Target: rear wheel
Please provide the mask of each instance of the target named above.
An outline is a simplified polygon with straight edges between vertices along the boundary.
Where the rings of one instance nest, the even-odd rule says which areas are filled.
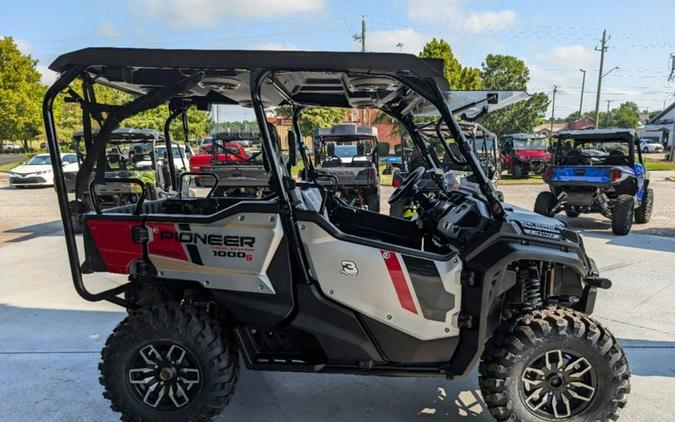
[[[646,189],[643,200],[641,205],[636,209],[635,214],[635,222],[639,224],[645,224],[649,222],[651,217],[653,206],[654,197],[654,193],[652,189]]]
[[[504,322],[486,346],[479,369],[480,374],[479,381],[483,397],[492,415],[499,421],[547,421],[559,419],[578,421],[605,421],[617,418],[619,409],[624,407],[627,395],[630,391],[630,374],[625,354],[612,334],[597,322],[583,314],[566,308],[551,307]]]
[[[163,421],[180,421],[187,420],[210,421],[217,417],[232,397],[238,374],[238,361],[233,335],[216,321],[196,308],[172,303],[158,303],[132,313],[117,326],[102,350],[102,357],[99,367],[101,374],[100,381],[104,388],[104,397],[110,400],[112,410],[122,413],[122,420]]]
[[[380,199],[378,193],[379,192],[373,192],[369,194],[368,194],[366,198],[366,202],[367,208],[370,212],[371,211],[379,213],[380,211]]]
[[[548,217],[552,217],[554,215],[552,210],[556,202],[556,197],[550,192],[545,191],[539,193],[535,201],[534,208],[534,212]]]
[[[633,196],[625,194],[619,195],[614,204],[612,211],[612,230],[615,235],[627,235],[630,231],[633,223],[634,209],[634,201]]]

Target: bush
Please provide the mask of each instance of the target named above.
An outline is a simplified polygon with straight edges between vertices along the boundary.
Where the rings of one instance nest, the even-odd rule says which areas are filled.
[[[389,155],[390,149],[390,144],[387,142],[379,142],[378,145],[378,154],[381,155]]]

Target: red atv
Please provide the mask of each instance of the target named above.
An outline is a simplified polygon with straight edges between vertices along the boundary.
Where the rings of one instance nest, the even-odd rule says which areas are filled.
[[[541,135],[526,133],[505,134],[501,139],[501,156],[502,168],[508,171],[510,175],[516,178],[525,177],[531,172],[537,174],[541,174],[547,166],[551,158],[551,154],[548,150],[548,144],[545,137]]]

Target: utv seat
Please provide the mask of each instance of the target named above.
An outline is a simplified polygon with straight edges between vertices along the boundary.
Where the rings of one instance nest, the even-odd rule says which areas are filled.
[[[582,152],[578,150],[570,150],[566,156],[565,156],[563,164],[566,165],[590,165],[591,163],[588,157],[584,156]]]
[[[605,165],[618,165],[623,166],[629,164],[628,159],[622,151],[614,150],[609,153],[609,155],[605,161]]]

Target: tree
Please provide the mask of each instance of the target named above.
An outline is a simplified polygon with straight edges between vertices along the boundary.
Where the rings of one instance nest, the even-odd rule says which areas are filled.
[[[309,136],[315,128],[324,128],[331,127],[336,124],[344,122],[345,118],[349,113],[351,109],[335,107],[309,107],[302,110],[299,120],[300,129],[303,136]],[[282,118],[291,119],[293,114],[293,109],[289,106],[281,106],[275,110]]]
[[[55,119],[60,140],[63,144],[70,144],[74,133],[82,130],[82,112],[79,104],[66,102],[60,96],[54,106]],[[127,127],[143,129],[151,129],[163,133],[165,122],[169,115],[169,110],[166,104],[133,116],[121,122],[119,127]],[[103,104],[120,105],[132,101],[132,96],[121,91],[95,83],[94,90],[97,102]],[[188,126],[191,136],[200,137],[207,134],[212,124],[208,113],[197,110],[193,107],[188,110]],[[181,118],[176,118],[171,127],[171,140],[184,140]],[[82,81],[76,80],[70,87],[82,97]],[[92,123],[94,128],[98,126],[94,119]]]
[[[426,58],[435,58],[444,60],[444,74],[449,83],[451,89],[456,90],[475,90],[481,87],[480,69],[468,67],[463,67],[455,57],[450,46],[445,40],[434,38],[425,45],[419,55],[419,57]]]
[[[640,122],[640,116],[639,109],[636,103],[629,101],[623,103],[618,107],[610,111],[610,118],[607,127],[632,128],[637,128]]]
[[[548,96],[544,93],[536,93],[526,100],[489,114],[480,119],[481,123],[500,136],[507,133],[522,132],[530,132],[541,120],[549,104]],[[526,91],[530,79],[529,70],[523,61],[512,56],[489,54],[482,64],[481,77],[482,90],[509,90]]]
[[[3,140],[22,140],[24,149],[28,149],[28,141],[38,136],[42,127],[41,108],[41,103],[45,88],[40,81],[40,74],[36,69],[37,61],[30,56],[21,53],[12,37],[5,37],[0,40],[0,152],[3,152]]]

